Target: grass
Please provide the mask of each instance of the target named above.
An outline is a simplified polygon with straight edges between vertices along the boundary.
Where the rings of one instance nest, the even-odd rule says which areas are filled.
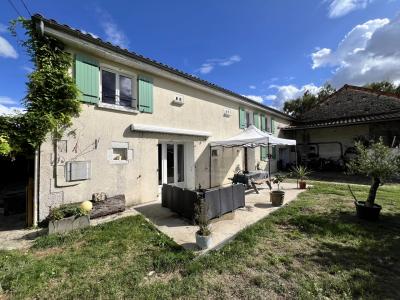
[[[354,204],[345,185],[316,183],[312,189],[300,195],[297,200],[240,233],[235,240],[218,251],[196,259],[191,252],[182,249],[139,216],[130,217],[63,236],[49,236],[38,239],[33,248],[25,252],[15,251],[0,252],[0,280],[4,298],[145,298],[149,299],[182,298],[258,298],[329,299],[378,298],[393,299],[400,298],[400,260],[399,256],[400,242],[400,185],[384,186],[378,190],[378,203],[383,206],[381,221],[374,223],[361,221],[354,216]],[[358,198],[366,198],[368,186],[354,186],[353,190]],[[150,271],[155,271],[154,275],[148,276]]]

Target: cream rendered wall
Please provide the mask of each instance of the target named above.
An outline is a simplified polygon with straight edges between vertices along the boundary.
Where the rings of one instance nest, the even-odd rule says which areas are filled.
[[[154,110],[152,114],[144,113],[137,114],[102,108],[93,105],[83,104],[80,117],[74,120],[73,125],[68,131],[63,140],[67,140],[67,152],[58,153],[57,180],[55,180],[53,164],[53,147],[49,139],[40,147],[39,214],[39,219],[46,218],[49,208],[65,203],[78,202],[90,199],[94,192],[105,192],[109,195],[126,194],[127,206],[156,200],[159,195],[157,169],[157,144],[161,141],[185,142],[187,167],[185,171],[187,188],[193,188],[199,185],[209,187],[209,141],[230,137],[240,132],[239,123],[239,104],[153,74],[140,73],[133,69],[112,62],[98,59],[118,71],[153,77]],[[243,168],[243,149],[222,149],[217,158],[213,158],[213,169],[212,186],[228,183],[235,170]],[[212,134],[208,139],[199,137],[153,133],[131,132],[130,125],[134,123],[206,131]],[[65,182],[64,163],[71,160],[80,161],[87,160],[91,161],[91,179],[77,182]],[[129,142],[129,149],[133,149],[133,159],[126,164],[112,164],[107,159],[107,152],[111,147],[111,142]],[[177,93],[184,96],[184,105],[180,107],[170,104]],[[260,158],[259,148],[254,150],[254,169]],[[231,108],[232,116],[228,118],[223,116],[224,108]],[[285,126],[289,122],[274,116],[277,122]],[[241,105],[252,112],[254,109]],[[275,161],[273,167],[277,167]]]
[[[369,137],[369,125],[353,125],[351,126],[335,127],[329,128],[309,129],[305,131],[296,131],[296,137],[297,143],[300,144],[306,142],[312,143],[321,142],[341,142],[343,146],[343,152],[349,147],[354,147],[354,137],[362,136]],[[320,156],[324,158],[338,158],[340,155],[340,147],[333,144],[326,145],[320,145]]]

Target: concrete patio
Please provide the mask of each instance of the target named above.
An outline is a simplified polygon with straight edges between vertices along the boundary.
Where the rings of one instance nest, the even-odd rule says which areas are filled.
[[[266,185],[261,187],[259,195],[250,190],[246,195],[246,206],[212,221],[211,224],[213,245],[209,250],[217,249],[235,237],[243,229],[267,216],[272,212],[281,207],[273,207],[270,202],[269,190]],[[198,229],[198,227],[189,223],[189,222],[167,208],[162,207],[160,201],[140,205],[135,207],[136,210],[147,218],[162,232],[169,236],[177,243],[188,249],[194,250],[198,250],[195,240],[195,233]],[[294,200],[300,193],[304,191],[297,188],[295,183],[284,183],[280,185],[285,192],[285,198],[284,205]]]
[[[246,195],[246,206],[235,211],[235,212],[226,214],[220,218],[212,220],[211,224],[213,244],[211,248],[206,251],[217,249],[236,236],[241,230],[265,217],[281,207],[273,207],[270,202],[269,197],[269,188],[265,185],[259,189],[259,195],[249,189]],[[195,233],[199,228],[192,224],[167,208],[162,207],[160,201],[152,202],[128,208],[124,212],[92,220],[91,225],[93,226],[136,214],[142,214],[162,232],[187,249],[198,250],[195,240]],[[23,249],[31,247],[35,239],[39,236],[47,233],[47,229],[31,228],[26,229],[0,230],[0,250]],[[295,183],[284,183],[280,186],[286,191],[284,204],[291,202],[304,190],[297,189]]]

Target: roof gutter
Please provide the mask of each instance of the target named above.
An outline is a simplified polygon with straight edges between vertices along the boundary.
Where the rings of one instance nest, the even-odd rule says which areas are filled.
[[[310,126],[305,125],[293,126],[283,127],[279,128],[284,131],[293,131],[297,130],[314,129],[326,128],[337,127],[343,127],[355,125],[361,125],[374,123],[378,123],[394,121],[400,120],[400,118],[395,118],[381,119],[373,120],[356,122],[346,123],[326,124],[320,125],[308,125]]]

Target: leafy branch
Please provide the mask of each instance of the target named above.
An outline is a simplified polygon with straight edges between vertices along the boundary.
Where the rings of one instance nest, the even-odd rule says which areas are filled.
[[[57,140],[72,123],[73,118],[79,116],[80,108],[80,103],[78,99],[78,90],[73,79],[69,74],[73,61],[71,55],[64,51],[64,44],[54,37],[40,34],[35,28],[34,20],[20,18],[11,21],[9,30],[17,38],[17,26],[21,25],[25,32],[25,39],[18,42],[24,47],[35,67],[33,72],[28,75],[27,92],[23,102],[26,112],[13,115],[0,115],[0,155],[30,154],[42,144],[50,133],[53,140]]]

